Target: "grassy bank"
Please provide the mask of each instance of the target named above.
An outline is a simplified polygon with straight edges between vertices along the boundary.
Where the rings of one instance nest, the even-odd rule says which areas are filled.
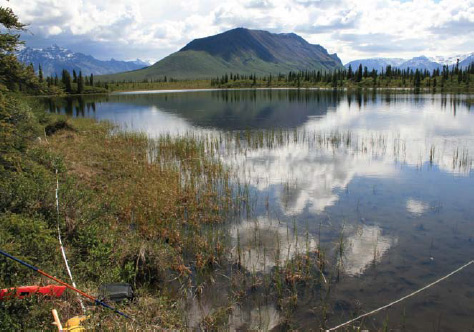
[[[124,91],[154,90],[168,90],[191,89],[207,89],[212,88],[210,80],[172,80],[174,81],[162,82],[120,82],[103,84],[99,85],[106,87],[109,92]]]
[[[141,134],[125,133],[115,130],[110,124],[81,119],[66,119],[34,112],[25,101],[17,98],[15,113],[6,120],[16,115],[18,122],[2,121],[1,199],[0,248],[19,257],[64,280],[68,280],[58,247],[55,204],[56,168],[59,172],[60,223],[69,260],[79,288],[94,294],[102,282],[128,282],[135,286],[139,296],[138,301],[123,310],[145,323],[145,327],[179,328],[183,325],[178,290],[189,285],[192,271],[211,269],[223,259],[223,246],[218,232],[207,231],[216,223],[220,223],[231,207],[230,192],[227,187],[228,173],[219,162],[207,157],[204,144],[192,138],[175,138],[166,137],[153,141]],[[58,308],[61,317],[67,318],[81,312],[74,294],[61,300],[33,299],[26,301],[10,302],[0,305],[0,329],[49,329],[52,321],[51,308]],[[13,262],[0,257],[0,277],[4,287],[32,284],[48,284],[47,280]],[[96,307],[90,310],[103,327],[125,326],[126,321]]]
[[[110,92],[122,91],[157,90],[201,89],[208,89],[212,88],[227,89],[252,88],[298,88],[305,89],[310,88],[333,89],[347,89],[351,90],[364,89],[393,90],[401,90],[416,91],[412,82],[400,79],[386,78],[380,79],[374,82],[373,78],[364,78],[361,82],[355,82],[351,80],[347,80],[339,81],[335,86],[333,82],[320,82],[316,83],[307,81],[293,82],[288,82],[283,80],[279,81],[275,79],[270,81],[266,79],[259,78],[254,81],[249,79],[245,80],[230,81],[225,83],[212,84],[211,80],[176,80],[165,82],[119,82],[99,83],[99,86],[105,88]],[[443,85],[439,84],[433,88],[433,79],[427,78],[421,81],[420,87],[416,90],[422,92],[445,93],[474,93],[474,84],[470,84],[460,83],[456,80],[447,80]],[[474,81],[474,75],[471,75],[472,79]]]
[[[298,326],[294,311],[316,293],[324,295],[339,274],[339,265],[329,263],[328,250],[297,230],[296,223],[274,220],[275,225],[268,225],[271,218],[254,218],[252,210],[257,202],[247,183],[237,182],[231,187],[232,175],[215,156],[225,148],[231,156],[234,152],[242,154],[253,149],[283,145],[299,136],[279,131],[252,131],[196,138],[192,133],[179,138],[163,136],[153,141],[140,133],[124,133],[108,123],[100,123],[90,119],[71,119],[45,113],[19,98],[5,110],[1,128],[3,132],[0,189],[1,193],[0,248],[65,281],[69,280],[62,260],[57,237],[57,218],[55,205],[56,169],[59,173],[60,227],[71,267],[78,287],[96,296],[99,284],[111,282],[126,282],[133,285],[138,295],[137,301],[119,307],[136,320],[130,321],[102,308],[89,304],[89,327],[96,329],[182,329],[199,327],[205,330],[217,330],[243,326],[253,329],[264,329],[265,323],[254,317],[253,321],[231,325],[230,316],[267,308],[274,308],[274,321],[269,326],[291,329]],[[0,330],[50,329],[52,320],[51,309],[56,308],[63,320],[82,313],[75,294],[68,291],[61,299],[33,298],[25,300],[0,302]],[[49,284],[48,280],[16,263],[0,256],[0,277],[3,287],[14,287],[20,285]],[[325,326],[327,318],[328,296],[323,296],[318,308],[317,324]],[[196,312],[193,321],[188,321],[193,306],[202,304],[211,306],[207,313]],[[235,217],[239,221],[226,230],[221,224]],[[215,301],[206,302],[206,297],[217,293]],[[335,142],[333,137],[322,143]]]

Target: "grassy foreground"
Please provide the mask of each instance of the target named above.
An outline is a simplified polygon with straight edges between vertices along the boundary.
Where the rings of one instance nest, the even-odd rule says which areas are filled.
[[[95,327],[112,328],[127,326],[131,328],[179,328],[183,326],[180,290],[188,285],[193,271],[211,269],[224,258],[224,247],[218,232],[213,231],[212,225],[219,223],[230,209],[231,193],[227,186],[228,174],[221,164],[207,156],[204,144],[192,138],[176,138],[165,137],[151,141],[145,135],[119,132],[107,123],[99,123],[86,119],[66,119],[34,112],[25,101],[17,98],[15,110],[18,122],[4,116],[1,120],[2,138],[1,179],[0,248],[65,281],[69,281],[60,253],[56,230],[57,220],[55,206],[56,168],[59,172],[60,224],[71,268],[79,288],[96,296],[98,285],[107,282],[129,282],[137,289],[138,301],[122,309],[142,323],[133,323],[94,306],[90,311]],[[50,329],[52,320],[50,309],[57,308],[63,320],[81,313],[76,296],[68,291],[66,298],[55,300],[41,298],[4,302],[0,306],[0,330]],[[46,285],[49,281],[18,264],[0,257],[0,277],[2,288],[33,284]]]

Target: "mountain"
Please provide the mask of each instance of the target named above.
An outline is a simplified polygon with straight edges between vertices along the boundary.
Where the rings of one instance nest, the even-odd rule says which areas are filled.
[[[329,54],[326,49],[319,45],[314,45],[309,43],[301,37],[293,33],[274,34],[266,31],[237,28],[217,35],[193,40],[179,51],[174,53],[145,69],[114,75],[101,76],[99,80],[136,80],[163,78],[164,76],[181,79],[186,78],[210,78],[230,73],[266,75],[270,74],[286,73],[290,71],[307,70],[331,70],[342,67],[341,61],[336,54]]]
[[[376,70],[380,73],[382,69],[385,69],[389,65],[396,67],[406,61],[406,60],[399,58],[371,58],[367,59],[355,60],[343,65],[347,68],[351,66],[353,70],[357,70],[360,64],[362,64],[362,67],[367,67],[369,71]]]
[[[451,66],[456,64],[456,63],[459,58],[460,64],[467,60],[468,64],[466,65],[468,65],[473,61],[474,57],[474,51],[473,53],[465,54],[461,54],[445,57],[447,56],[440,56],[430,57],[429,59],[434,62],[441,63],[439,64]]]
[[[468,67],[470,64],[474,63],[474,52],[468,55],[461,61],[461,58],[460,61],[459,66],[464,69]]]
[[[421,57],[415,57],[411,59],[404,62],[396,67],[400,68],[401,69],[407,69],[409,68],[414,70],[418,69],[423,71],[427,69],[430,73],[431,72],[436,69],[442,69],[443,65],[439,63],[434,62],[424,56],[419,56]]]
[[[40,64],[45,76],[57,75],[60,76],[63,69],[71,71],[75,70],[78,74],[80,70],[84,75],[88,75],[92,73],[96,75],[108,74],[139,69],[149,66],[150,65],[138,59],[135,61],[120,61],[112,59],[108,61],[104,61],[96,59],[92,56],[81,53],[76,53],[56,45],[43,49],[35,49],[28,47],[24,48],[17,53],[17,58],[22,62],[26,64],[32,63],[37,72]]]
[[[456,64],[458,58],[459,59],[461,68],[467,68],[474,60],[474,52],[469,54],[451,56],[447,57],[443,56],[428,57],[424,56],[415,57],[411,59],[391,58],[373,58],[357,60],[352,61],[344,65],[347,69],[351,65],[353,70],[356,70],[360,64],[367,67],[369,71],[375,69],[379,72],[388,65],[402,69],[408,69],[406,68],[432,71],[435,69],[442,69],[444,65],[452,66]]]

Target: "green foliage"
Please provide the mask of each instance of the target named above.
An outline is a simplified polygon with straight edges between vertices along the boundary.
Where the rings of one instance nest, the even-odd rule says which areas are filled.
[[[33,296],[25,299],[15,299],[0,302],[0,331],[14,331],[37,330],[50,330],[52,320],[51,311],[54,307],[55,303],[53,301],[37,296]]]
[[[29,217],[24,214],[17,214],[7,213],[0,216],[0,232],[2,236],[0,240],[0,247],[9,253],[33,264],[40,264],[42,269],[55,273],[59,272],[57,266],[61,263],[58,255],[56,234],[44,219],[40,217]],[[26,284],[33,278],[38,278],[38,276],[34,276],[32,272],[27,270],[21,265],[8,260],[2,256],[0,259],[0,278],[4,287],[14,287],[19,285]]]
[[[61,81],[64,86],[65,90],[67,93],[71,93],[73,92],[72,87],[71,77],[70,73],[66,70],[63,70],[62,72]]]
[[[39,127],[29,107],[20,97],[8,95],[0,92],[0,171],[11,168],[16,168],[20,167],[19,162],[19,153],[25,152],[27,144],[39,133]]]
[[[81,70],[79,73],[79,77],[77,79],[77,92],[78,94],[82,94],[84,91],[84,81]]]
[[[385,71],[380,73],[374,70],[369,72],[366,67],[362,69],[360,67],[354,72],[351,67],[346,70],[338,70],[331,72],[317,70],[280,73],[275,77],[271,74],[259,76],[255,74],[250,74],[226,72],[219,77],[208,79],[191,80],[171,78],[149,78],[138,81],[130,75],[130,80],[125,80],[128,74],[123,76],[117,75],[121,80],[95,83],[97,87],[105,88],[109,91],[156,90],[165,89],[243,88],[328,88],[337,89],[341,88],[356,89],[413,89],[417,91],[448,92],[474,92],[474,85],[470,82],[474,81],[474,64],[467,68],[458,70],[456,74],[446,68],[443,72],[437,71],[430,73],[426,71],[401,70],[392,68],[388,66]],[[450,75],[454,79],[449,79]]]
[[[0,54],[4,54],[15,51],[19,43],[19,34],[12,34],[9,30],[15,30],[19,31],[24,30],[25,25],[19,22],[18,18],[13,12],[11,8],[0,7],[0,23],[4,28],[8,30],[7,32],[0,32]]]
[[[33,69],[20,63],[13,53],[21,43],[19,39],[20,35],[12,32],[25,30],[25,25],[19,22],[18,18],[10,8],[0,7],[0,24],[3,28],[0,33],[0,90],[18,91],[33,94],[41,94],[50,92],[45,84],[41,83],[39,78],[35,74]]]
[[[96,77],[96,82],[113,82],[130,81],[139,82],[145,80],[151,80],[164,79],[165,76],[169,78],[194,80],[199,79],[209,79],[214,76],[220,76],[230,72],[238,73],[246,75],[256,74],[260,76],[271,74],[275,75],[281,72],[285,73],[302,67],[299,63],[280,63],[262,60],[250,53],[232,59],[228,61],[220,57],[212,55],[203,51],[188,50],[174,53],[153,65],[143,69],[117,74],[103,75]],[[318,60],[314,60],[311,67],[317,70],[325,70],[325,67]]]
[[[123,203],[128,197],[120,197],[115,190],[128,191],[121,189],[112,189],[113,194],[91,188],[75,174],[68,176],[64,162],[58,152],[61,140],[72,135],[77,136],[76,126],[60,117],[49,117],[34,113],[23,98],[2,92],[0,112],[2,135],[2,147],[0,177],[0,248],[66,281],[67,276],[58,246],[56,224],[55,192],[56,182],[55,169],[59,169],[61,176],[60,195],[61,227],[68,257],[78,284],[83,290],[85,285],[90,285],[94,291],[101,282],[111,282],[128,281],[140,286],[163,281],[174,265],[179,266],[181,258],[174,248],[154,238],[150,240],[144,239],[141,232],[134,232],[129,235],[127,221],[122,225]],[[27,299],[16,301],[0,302],[0,330],[35,329],[48,329],[51,321],[50,308],[64,305],[64,300]],[[44,283],[45,279],[13,261],[0,256],[0,280],[3,287]],[[102,149],[110,128],[106,125],[97,127],[104,136],[97,142],[98,136],[89,136],[88,145],[92,142]],[[136,144],[131,137],[122,137],[114,148],[116,152],[122,151],[128,156],[130,146],[122,143]],[[106,172],[106,176],[132,176],[136,169],[131,167],[124,170],[120,168],[111,170],[112,174]],[[86,151],[85,146],[80,146],[80,160],[84,160],[84,154],[98,151]],[[74,139],[68,141],[66,150],[72,150]],[[108,178],[94,180],[99,187],[102,180],[107,184]],[[44,135],[47,127],[50,135],[46,140]],[[131,158],[130,165],[137,166]],[[143,197],[144,205],[149,198]],[[96,127],[90,123],[88,129]],[[119,224],[111,227],[119,219]],[[147,141],[142,141],[144,148]],[[165,312],[174,311],[166,308]],[[168,316],[161,311],[160,315]]]

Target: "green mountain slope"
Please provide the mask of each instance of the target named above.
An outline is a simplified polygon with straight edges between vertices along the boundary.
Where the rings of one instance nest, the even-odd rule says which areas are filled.
[[[118,81],[127,80],[138,81],[146,79],[161,79],[165,76],[180,79],[212,78],[227,73],[252,74],[263,75],[283,73],[301,70],[332,70],[336,68],[342,68],[342,63],[336,54],[329,54],[322,46],[310,44],[298,35],[294,34],[275,34],[264,31],[238,28],[213,36],[194,40],[179,51],[159,61],[153,65],[144,69],[99,77],[99,81]]]

